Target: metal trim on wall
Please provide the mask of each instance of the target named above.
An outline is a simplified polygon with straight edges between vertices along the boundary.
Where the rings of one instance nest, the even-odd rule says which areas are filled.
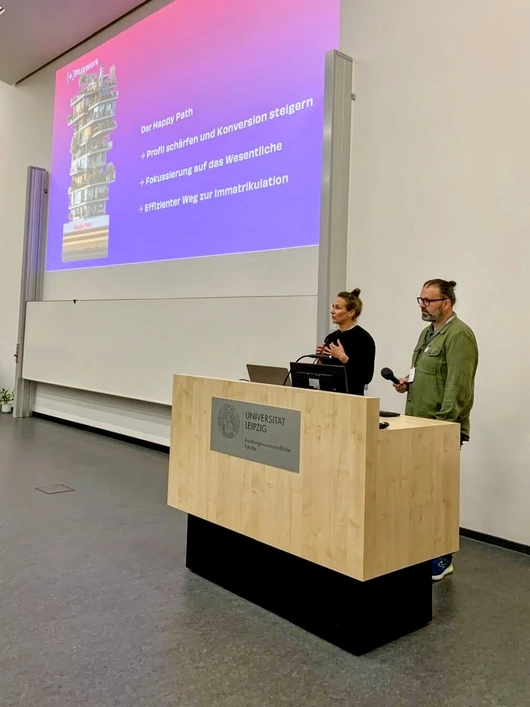
[[[47,208],[48,186],[49,180],[47,171],[41,168],[29,167],[27,177],[26,218],[25,223],[21,283],[18,336],[16,351],[15,395],[14,412],[14,417],[26,417],[31,415],[35,394],[35,383],[23,379],[23,366],[26,313],[26,307],[28,302],[41,300],[45,261],[45,235]]]
[[[325,79],[324,135],[323,146],[321,208],[321,216],[318,277],[317,330],[318,343],[322,342],[329,329],[329,312],[332,301],[338,292],[347,288],[347,253],[352,110],[353,59],[337,51],[331,51],[326,54]]]

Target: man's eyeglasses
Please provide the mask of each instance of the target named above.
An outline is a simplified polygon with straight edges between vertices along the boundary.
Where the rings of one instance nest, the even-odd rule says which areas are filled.
[[[417,297],[417,301],[420,306],[424,306],[428,307],[431,303],[435,302],[444,301],[449,298],[442,298],[432,299]]]

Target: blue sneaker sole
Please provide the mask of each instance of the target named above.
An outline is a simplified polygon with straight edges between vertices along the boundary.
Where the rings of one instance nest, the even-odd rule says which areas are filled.
[[[433,575],[432,578],[433,581],[439,581],[446,577],[454,572],[454,568],[452,564],[444,570],[441,574],[437,575]]]

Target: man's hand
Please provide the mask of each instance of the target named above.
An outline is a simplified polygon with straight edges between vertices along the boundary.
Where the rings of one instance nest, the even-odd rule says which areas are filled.
[[[408,375],[407,377],[399,378],[399,384],[393,384],[393,385],[395,389],[398,393],[406,393],[408,389]]]

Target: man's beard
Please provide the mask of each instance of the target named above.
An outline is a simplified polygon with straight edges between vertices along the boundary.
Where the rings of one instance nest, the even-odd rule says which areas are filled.
[[[436,315],[431,314],[427,312],[422,312],[422,317],[423,321],[432,322],[436,321],[437,317]]]

